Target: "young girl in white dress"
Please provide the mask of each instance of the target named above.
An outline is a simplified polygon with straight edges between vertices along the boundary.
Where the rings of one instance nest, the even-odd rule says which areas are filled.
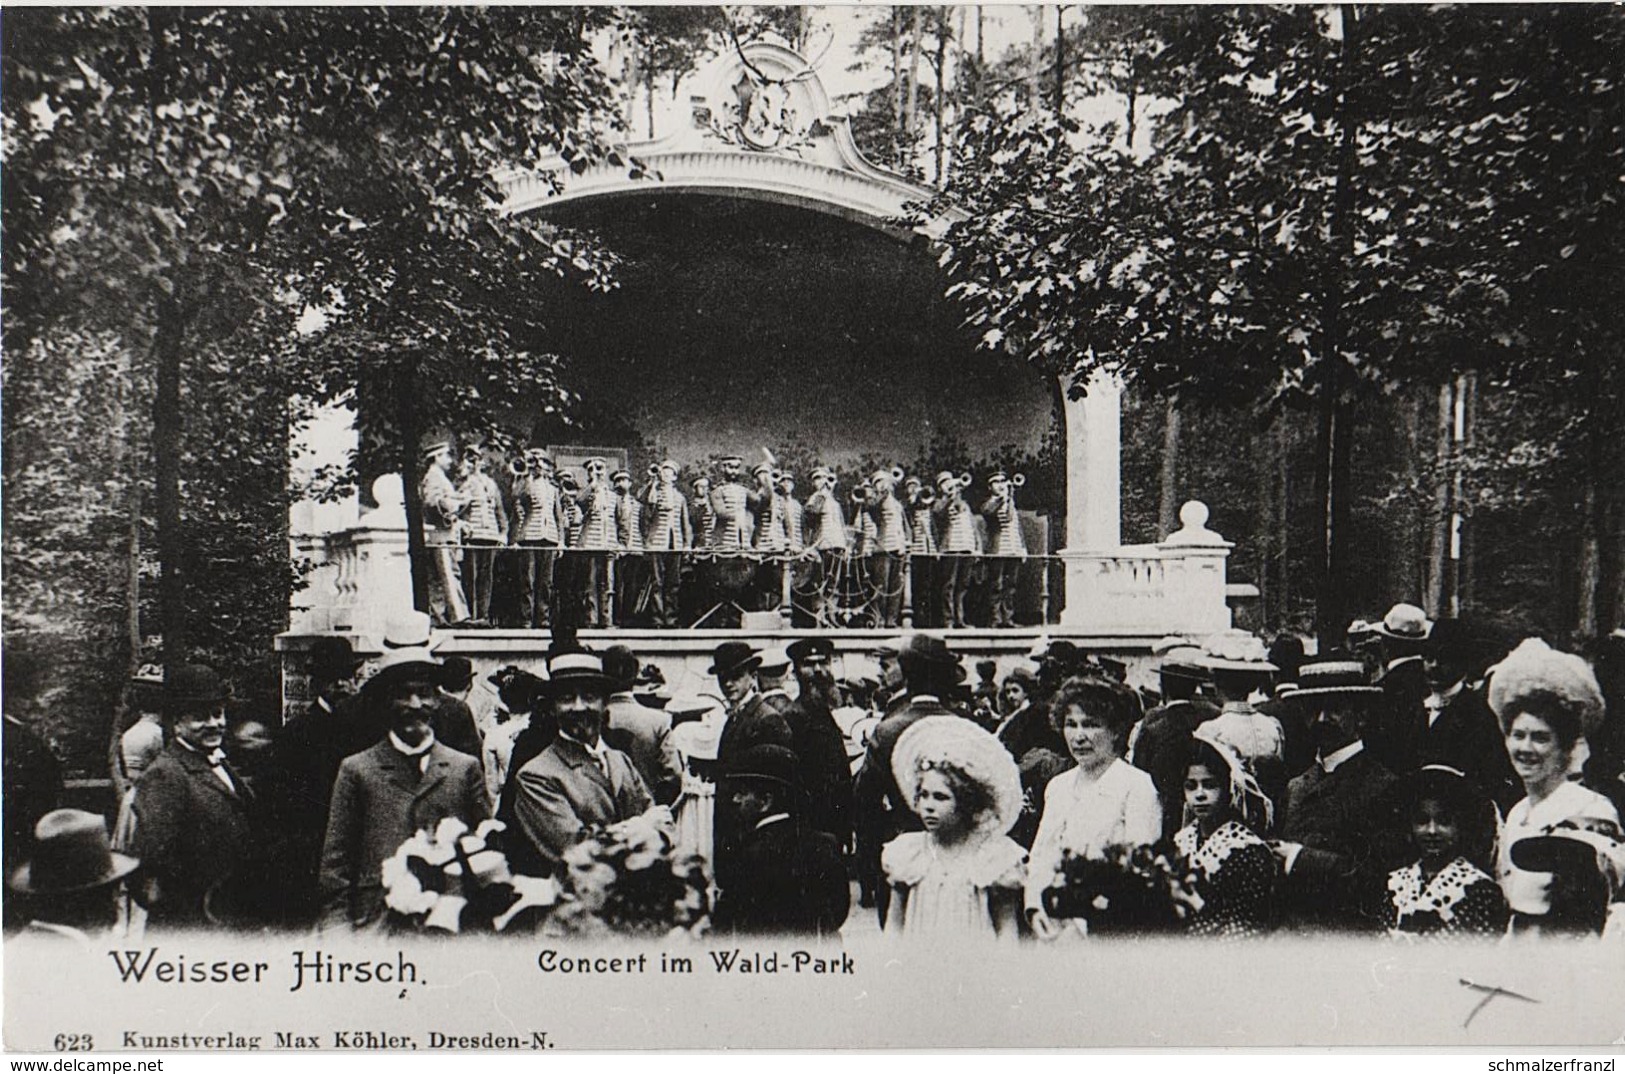
[[[904,731],[893,752],[893,771],[906,800],[911,803],[925,830],[901,834],[882,849],[882,870],[893,894],[885,925],[886,932],[920,936],[1016,941],[1024,878],[1025,850],[1005,834],[1020,815],[1022,793],[1017,766],[996,738],[966,719],[944,716],[923,718]]]

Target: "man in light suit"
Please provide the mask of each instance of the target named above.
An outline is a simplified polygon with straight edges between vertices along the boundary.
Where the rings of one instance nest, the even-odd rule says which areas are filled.
[[[183,665],[167,670],[164,685],[165,716],[170,726],[170,744],[138,782],[134,803],[137,854],[143,864],[146,881],[144,896],[150,927],[198,927],[206,924],[205,903],[211,891],[230,881],[245,865],[254,843],[251,822],[252,797],[245,781],[227,762],[224,754],[226,689],[215,671],[203,665]]]
[[[451,478],[452,446],[450,440],[436,439],[424,447],[425,470],[419,486],[426,545],[432,557],[430,596],[434,618],[440,624],[461,623],[471,618],[464,589],[458,545],[470,508],[470,500],[458,491]]]
[[[381,922],[385,909],[380,865],[418,830],[434,831],[442,820],[455,816],[471,828],[490,815],[478,760],[437,742],[432,729],[441,666],[426,646],[389,650],[362,690],[360,703],[386,716],[389,730],[382,741],[344,760],[334,788],[324,843],[320,882],[324,905],[324,923],[329,927],[367,928]]]
[[[549,663],[547,689],[559,727],[556,740],[515,774],[514,813],[521,834],[541,861],[559,872],[564,852],[581,840],[588,827],[610,826],[647,812],[655,803],[628,755],[603,743],[602,734],[607,716],[610,685],[599,656],[573,652],[556,655]]]
[[[677,486],[679,467],[669,459],[659,465],[657,482],[651,484],[645,495],[647,518],[645,546],[649,553],[654,582],[653,593],[655,617],[658,626],[671,627],[678,624],[683,554],[694,542],[687,500]]]

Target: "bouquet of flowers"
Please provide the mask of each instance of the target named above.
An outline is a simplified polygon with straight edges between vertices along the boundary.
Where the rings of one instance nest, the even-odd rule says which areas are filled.
[[[458,818],[446,818],[432,834],[422,829],[404,842],[394,855],[382,863],[381,877],[385,892],[385,902],[397,924],[420,930],[451,933],[534,931],[559,901],[559,887],[553,879],[512,874],[505,855],[493,845],[492,837],[506,828],[501,822],[486,819],[473,832]]]
[[[703,860],[695,855],[677,856],[672,849],[670,812],[658,806],[647,813],[612,826],[590,830],[584,839],[565,852],[564,899],[552,914],[547,931],[563,935],[593,935],[614,934],[649,937],[683,933],[699,937],[709,925],[709,909]]]
[[[1195,890],[1196,880],[1166,854],[1152,847],[1109,847],[1104,858],[1082,857],[1065,852],[1060,869],[1060,883],[1043,892],[1043,907],[1050,918],[1085,918],[1091,934],[1121,934],[1180,931],[1187,916],[1202,906],[1202,900]]]

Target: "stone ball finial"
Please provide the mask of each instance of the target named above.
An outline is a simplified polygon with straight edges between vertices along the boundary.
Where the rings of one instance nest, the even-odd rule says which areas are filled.
[[[371,487],[374,500],[381,507],[404,505],[404,488],[401,476],[396,473],[385,473],[376,478]]]
[[[1191,500],[1184,503],[1179,512],[1181,528],[1166,538],[1164,545],[1187,546],[1225,546],[1229,544],[1219,534],[1207,528],[1206,524],[1210,516],[1209,509],[1205,503],[1197,500]]]

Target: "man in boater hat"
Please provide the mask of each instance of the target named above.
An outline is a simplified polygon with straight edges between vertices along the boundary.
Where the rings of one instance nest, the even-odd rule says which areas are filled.
[[[324,843],[320,881],[326,927],[363,929],[381,924],[385,911],[380,865],[419,829],[434,830],[443,819],[457,817],[471,828],[490,815],[479,760],[437,742],[433,730],[442,666],[427,646],[387,649],[372,677],[362,687],[360,703],[384,719],[389,729],[380,742],[344,760],[335,784]]]

